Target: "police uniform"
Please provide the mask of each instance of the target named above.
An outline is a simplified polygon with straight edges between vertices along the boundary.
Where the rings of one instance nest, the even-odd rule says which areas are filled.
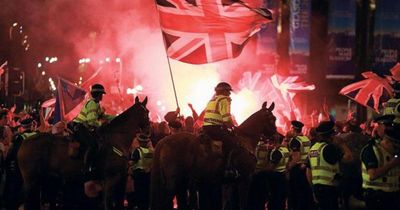
[[[212,138],[222,140],[226,137],[224,136],[229,134],[225,127],[224,128],[224,123],[232,122],[230,111],[231,99],[229,96],[220,95],[216,95],[209,101],[205,110],[204,121],[203,126],[203,130]]]
[[[272,150],[269,159],[270,162],[276,166],[270,177],[270,182],[271,192],[270,199],[268,203],[268,210],[281,210],[285,209],[286,200],[287,196],[287,190],[288,184],[286,178],[286,168],[289,161],[290,154],[288,148],[283,146],[279,146],[279,147]]]
[[[269,177],[271,172],[267,171],[271,149],[269,149],[267,143],[263,141],[259,141],[256,147],[256,151],[255,153],[257,161],[256,164],[256,173],[252,177],[250,186],[249,191],[249,197],[247,209],[252,210],[265,210],[265,205],[268,200],[270,193],[270,184]]]
[[[394,98],[392,98],[388,100],[384,105],[384,110],[383,114],[386,115],[395,114],[395,109],[400,103],[400,99]]]
[[[17,209],[22,200],[23,196],[22,186],[23,182],[21,174],[19,170],[17,159],[17,154],[20,147],[23,141],[28,141],[38,135],[37,133],[31,130],[32,125],[33,123],[33,119],[30,118],[20,121],[20,126],[25,130],[15,135],[8,153],[5,160],[6,170],[5,168],[6,176],[6,180],[4,188],[4,196],[5,206],[8,209]]]
[[[338,187],[339,163],[343,157],[343,153],[340,148],[328,142],[323,141],[315,143],[311,148],[309,155],[309,165],[311,169],[313,190],[315,197],[317,200],[318,205],[321,210],[330,209],[339,209],[338,201],[339,195],[337,185]],[[317,133],[321,133],[327,135],[334,135],[334,122],[322,122],[316,129]]]
[[[376,180],[371,180],[367,170],[374,169],[382,167],[388,164],[388,162],[395,158],[393,154],[391,154],[384,149],[379,142],[374,141],[370,141],[370,143],[364,147],[361,154],[362,166],[362,171],[364,195],[365,200],[367,209],[379,209],[392,210],[400,208],[400,167],[398,164],[396,167],[392,168],[384,175],[375,179]],[[397,142],[397,153],[399,150],[400,140],[400,136],[394,131],[390,130],[390,131],[385,132],[386,138],[393,142]]]
[[[101,126],[103,124],[102,123],[101,119],[104,118],[110,120],[114,117],[105,114],[103,109],[101,108],[100,103],[97,102],[93,99],[89,99],[85,104],[78,115],[73,121],[76,123],[79,123],[84,125],[87,127],[93,127],[97,128]]]
[[[296,152],[300,152],[300,160],[289,172],[289,208],[295,210],[312,209],[313,203],[312,195],[312,191],[307,179],[306,175],[306,171],[305,164],[307,161],[307,157],[310,150],[311,145],[311,141],[306,136],[302,135],[298,135],[291,139],[288,146],[291,153]],[[304,124],[298,121],[292,121],[292,127],[296,129],[300,133],[302,128]]]
[[[154,153],[153,149],[146,146],[145,145],[150,141],[149,137],[141,133],[137,138],[141,145],[132,152],[131,159],[133,162],[133,174],[132,174],[134,182],[134,202],[136,206],[137,206],[139,210],[147,210],[149,207],[150,197],[149,199],[150,191],[150,176],[153,159],[153,153]]]
[[[97,135],[95,131],[98,127],[102,126],[102,119],[111,120],[113,119],[113,116],[105,114],[99,102],[103,94],[106,94],[105,90],[103,86],[99,84],[95,84],[91,86],[91,90],[92,98],[85,103],[80,112],[77,116],[73,121],[73,125],[76,137],[87,147],[84,160],[84,171],[87,180],[93,180],[98,179],[100,174],[96,170],[95,163],[95,159],[97,155],[98,145],[96,139]]]
[[[400,83],[396,83],[394,86],[394,98],[389,99],[385,104],[384,102],[384,107],[383,114],[386,115],[395,115],[396,117],[394,120],[394,122],[400,124]]]

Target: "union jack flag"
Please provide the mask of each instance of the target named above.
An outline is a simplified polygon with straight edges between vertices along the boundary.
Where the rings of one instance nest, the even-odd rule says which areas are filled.
[[[383,78],[372,72],[368,71],[369,72],[363,72],[362,75],[365,79],[361,81],[353,83],[343,88],[340,92],[340,94],[344,95],[357,102],[362,105],[369,107],[373,109],[379,113],[379,109],[382,107],[382,103],[388,100],[393,94],[393,89],[387,79]]]
[[[397,81],[400,82],[400,63],[397,63],[390,71],[392,75],[392,78]]]
[[[168,57],[184,62],[194,64],[204,64],[237,57],[251,36],[260,30],[261,25],[270,22],[272,18],[269,18],[270,12],[264,9],[254,9],[241,1],[225,0],[157,0],[157,6],[159,13],[161,26],[167,50]]]

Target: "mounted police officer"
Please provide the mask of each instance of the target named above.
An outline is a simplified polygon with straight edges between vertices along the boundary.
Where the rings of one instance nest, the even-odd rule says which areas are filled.
[[[319,209],[324,210],[335,210],[339,208],[338,202],[339,192],[337,187],[339,183],[339,161],[352,161],[352,154],[350,150],[344,142],[333,138],[336,134],[334,128],[334,123],[330,121],[326,121],[320,123],[316,129],[318,141],[311,147],[309,155],[309,168],[307,173],[309,178],[311,181],[315,198]]]
[[[385,134],[381,141],[370,141],[370,143],[363,148],[361,155],[364,196],[367,208],[368,209],[379,209],[392,210],[399,209],[400,204],[399,200],[400,196],[400,157],[399,159],[400,151],[400,128],[390,128],[385,130]]]
[[[97,154],[98,148],[98,144],[96,138],[96,129],[103,125],[105,123],[113,119],[113,116],[105,114],[103,109],[100,104],[100,103],[103,98],[103,94],[106,94],[104,86],[100,84],[95,84],[91,86],[90,94],[91,92],[91,98],[85,104],[78,115],[73,121],[74,125],[74,130],[79,140],[84,143],[87,148],[85,155],[84,162],[84,172],[87,177],[85,177],[89,180],[97,179],[99,174],[95,166],[95,159]]]
[[[288,165],[289,177],[289,209],[298,210],[308,209],[312,209],[312,192],[306,177],[306,169],[305,165],[309,151],[311,146],[311,142],[308,137],[302,134],[302,130],[304,126],[303,122],[297,121],[292,121],[291,124],[292,125],[290,133],[294,137],[290,139],[288,146],[290,153],[291,159]]]
[[[231,100],[230,96],[232,89],[231,85],[225,82],[220,82],[215,88],[215,94],[213,98],[209,101],[205,110],[203,130],[206,134],[214,140],[217,140],[225,142],[231,136],[231,132],[228,130],[234,128],[234,122],[230,113],[231,107]]]
[[[153,159],[153,154],[154,152],[150,141],[150,137],[146,134],[141,133],[136,138],[139,143],[139,147],[134,150],[131,155],[131,163],[132,167],[131,169],[134,182],[134,198],[135,202],[134,202],[137,206],[139,210],[146,210],[149,208],[150,180],[150,176]]]

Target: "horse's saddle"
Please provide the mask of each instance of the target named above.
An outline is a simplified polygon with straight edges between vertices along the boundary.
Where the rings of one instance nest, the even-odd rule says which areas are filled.
[[[201,144],[207,147],[207,145],[210,151],[211,149],[211,153],[221,155],[223,155],[223,141],[220,139],[216,139],[212,138],[207,135],[203,133],[199,137],[200,141],[200,145]]]

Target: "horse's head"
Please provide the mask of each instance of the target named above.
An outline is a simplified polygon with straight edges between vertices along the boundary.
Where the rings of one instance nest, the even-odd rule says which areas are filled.
[[[127,132],[135,132],[135,133],[139,130],[145,130],[149,128],[150,124],[149,115],[149,111],[146,107],[148,101],[147,96],[141,103],[138,97],[135,98],[135,103],[129,108],[122,113],[111,121],[109,125],[106,126],[102,129],[108,132],[111,131],[122,132],[126,133]]]
[[[264,102],[260,110],[251,115],[249,118],[240,125],[240,129],[249,135],[258,136],[265,135],[263,136],[269,137],[276,133],[277,127],[276,129],[275,121],[276,123],[276,118],[272,112],[276,104],[272,103],[267,109],[267,102]]]
[[[146,106],[148,101],[148,100],[147,96],[141,103],[138,97],[136,97],[135,100],[135,102],[132,107],[131,107],[134,113],[134,117],[138,120],[138,125],[141,130],[145,130],[149,129],[150,125],[149,115],[149,111]]]
[[[262,119],[261,122],[262,126],[263,124],[262,133],[262,134],[268,137],[276,133],[277,129],[276,124],[276,118],[274,115],[272,111],[274,110],[275,106],[274,101],[267,109],[267,102],[264,102],[260,111],[258,112],[261,112],[260,117]]]

